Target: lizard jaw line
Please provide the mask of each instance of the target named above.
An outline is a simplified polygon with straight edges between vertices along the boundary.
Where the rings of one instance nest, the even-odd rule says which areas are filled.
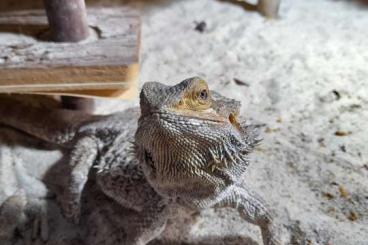
[[[226,118],[216,115],[218,119],[204,116],[198,116],[192,115],[180,114],[174,113],[170,111],[169,112],[165,111],[155,111],[151,113],[154,114],[156,114],[161,116],[162,119],[163,118],[165,117],[162,117],[163,114],[170,115],[177,117],[189,119],[193,119],[198,120],[210,122],[221,123],[227,123],[228,121]]]

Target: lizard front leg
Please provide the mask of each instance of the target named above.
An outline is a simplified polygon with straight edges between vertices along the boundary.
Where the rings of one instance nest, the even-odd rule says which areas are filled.
[[[132,209],[123,207],[100,193],[101,197],[95,196],[95,201],[90,203],[89,209],[91,210],[87,220],[88,228],[88,233],[86,239],[86,244],[93,245],[145,245],[147,244],[161,234],[171,213],[171,206],[163,199],[156,194],[152,193],[144,193],[149,195],[149,200],[140,212]]]
[[[46,205],[45,201],[33,199],[28,199],[24,190],[22,189],[6,199],[0,207],[0,241],[2,241],[6,244],[12,244],[14,237],[14,233],[17,228],[24,238],[25,244],[31,244],[33,239],[41,238],[43,242],[48,240],[48,227]]]
[[[74,146],[70,158],[70,174],[67,179],[66,187],[65,187],[63,195],[59,198],[59,202],[63,210],[64,215],[75,223],[79,223],[80,211],[80,204],[81,200],[82,192],[87,181],[89,172],[97,156],[98,152],[98,143],[97,139],[91,136],[85,136],[80,138]]]
[[[274,227],[272,216],[269,211],[264,201],[259,197],[253,193],[252,193],[243,187],[239,186],[234,186],[227,190],[226,197],[214,206],[217,207],[231,207],[237,209],[242,218],[251,223],[256,225],[260,227],[263,241],[264,245],[277,245],[281,244],[277,237]]]

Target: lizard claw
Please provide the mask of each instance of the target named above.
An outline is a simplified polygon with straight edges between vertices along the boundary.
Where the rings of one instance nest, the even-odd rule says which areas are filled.
[[[0,207],[0,240],[5,241],[5,244],[13,238],[15,230],[18,226],[25,218],[24,211],[27,204],[27,199],[24,190],[19,190],[13,195],[7,198]]]
[[[279,233],[277,229],[273,226],[275,225],[271,223],[266,226],[267,227],[262,228],[262,233],[263,241],[264,245],[282,245],[281,241],[279,237]]]
[[[48,241],[49,231],[47,216],[46,205],[43,201],[37,200],[28,200],[24,190],[18,190],[15,194],[11,196],[1,205],[0,210],[0,240],[5,242],[5,244],[13,239],[14,239],[14,231],[18,228],[24,235],[24,240],[25,244],[30,245],[34,242],[31,242],[39,238],[44,242]]]
[[[48,241],[49,235],[49,228],[47,211],[47,207],[46,203],[43,202],[45,201],[37,200],[33,200],[28,202],[26,209],[26,214],[29,221],[28,229],[24,230],[25,244],[32,244],[33,239],[34,240],[40,240],[44,242]]]
[[[80,210],[79,206],[72,202],[65,202],[65,201],[61,203],[63,214],[66,219],[74,224],[79,224],[80,220]]]

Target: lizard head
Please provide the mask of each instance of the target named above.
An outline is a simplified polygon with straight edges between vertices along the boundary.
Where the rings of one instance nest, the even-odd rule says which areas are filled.
[[[175,86],[168,86],[155,82],[144,83],[140,96],[141,116],[138,123],[138,128],[135,136],[136,152],[143,165],[143,169],[152,186],[159,192],[165,195],[175,196],[186,195],[195,195],[202,196],[214,191],[220,187],[229,185],[237,180],[245,170],[248,164],[247,156],[259,141],[254,128],[237,120],[241,102],[224,97],[208,88],[208,84],[202,78],[194,77],[185,80]]]

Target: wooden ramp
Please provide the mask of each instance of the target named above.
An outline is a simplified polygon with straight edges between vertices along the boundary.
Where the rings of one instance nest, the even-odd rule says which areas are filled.
[[[101,8],[88,10],[88,21],[90,29],[90,36],[87,40],[77,43],[56,43],[48,41],[48,27],[46,15],[44,10],[36,10],[1,13],[0,18],[0,93],[29,93],[94,97],[110,97],[129,98],[137,96],[137,82],[139,70],[139,55],[140,25],[139,14],[135,9],[126,8]]]

